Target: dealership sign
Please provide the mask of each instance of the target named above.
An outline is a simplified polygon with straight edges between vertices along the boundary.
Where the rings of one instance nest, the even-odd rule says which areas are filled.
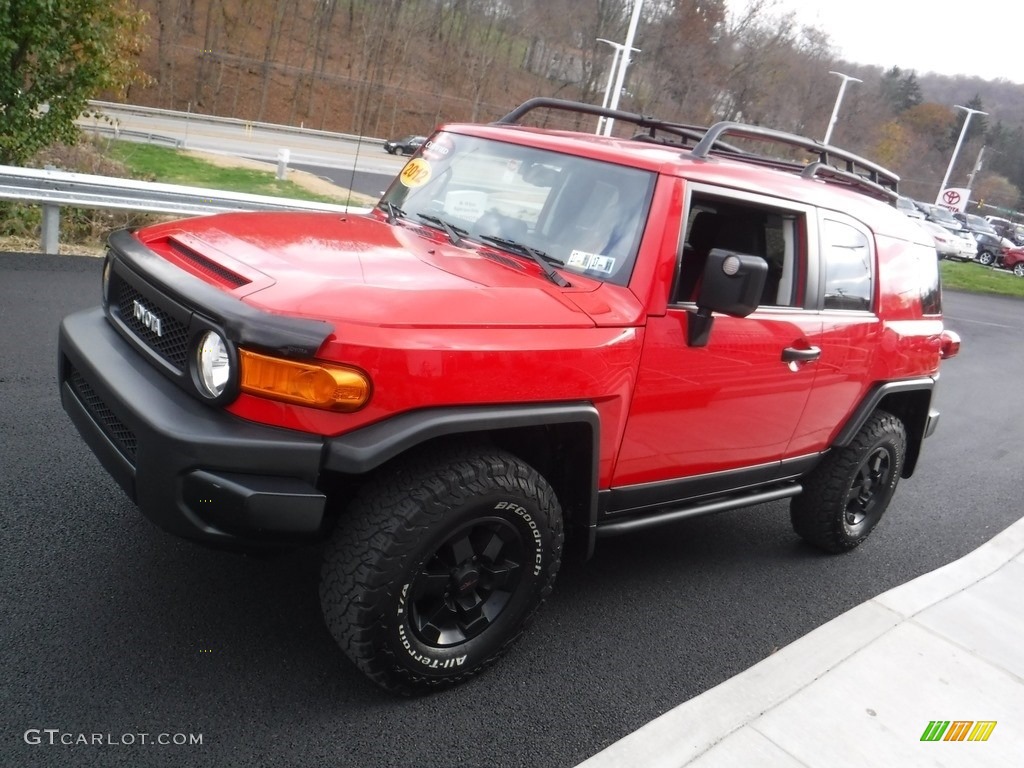
[[[970,195],[970,188],[951,188],[947,187],[940,192],[936,200],[936,204],[952,212],[961,213],[965,211]]]

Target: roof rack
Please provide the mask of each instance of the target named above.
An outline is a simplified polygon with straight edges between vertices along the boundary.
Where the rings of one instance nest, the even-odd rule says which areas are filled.
[[[694,157],[705,158],[718,147],[723,136],[733,136],[750,139],[760,139],[791,147],[803,149],[818,155],[817,161],[800,167],[801,176],[805,178],[821,177],[860,187],[867,192],[880,195],[887,200],[894,200],[897,195],[899,176],[879,165],[846,150],[795,134],[768,128],[735,122],[723,121],[711,126],[692,151]],[[846,168],[840,168],[831,164],[830,160],[843,162]]]
[[[536,97],[526,101],[498,120],[494,124],[503,125],[516,124],[529,112],[539,109],[552,109],[586,114],[623,121],[648,129],[650,133],[632,137],[637,140],[654,139],[656,131],[662,131],[683,139],[689,139],[695,144],[701,140],[708,129],[704,126],[685,124],[663,120],[653,117],[585,103],[546,97]]]
[[[649,131],[632,136],[632,140],[651,142],[689,149],[693,158],[706,159],[712,154],[723,154],[733,159],[794,172],[808,179],[818,178],[851,187],[887,202],[894,202],[898,194],[899,176],[881,166],[846,150],[795,134],[768,128],[730,121],[723,121],[707,127],[662,120],[657,118],[585,103],[545,97],[538,97],[526,101],[498,120],[497,125],[515,125],[529,112],[539,109],[552,109],[592,115],[628,122]],[[817,156],[815,162],[807,163],[778,159],[745,150],[723,140],[726,136],[763,141],[808,151]],[[655,135],[659,131],[683,140],[675,144]]]

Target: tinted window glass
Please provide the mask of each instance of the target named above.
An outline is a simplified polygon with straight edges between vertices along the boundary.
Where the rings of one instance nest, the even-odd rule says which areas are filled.
[[[825,277],[825,287],[824,308],[829,309],[856,310],[870,310],[873,291],[871,256],[868,238],[863,232],[847,224],[825,219],[823,230],[823,246]]]

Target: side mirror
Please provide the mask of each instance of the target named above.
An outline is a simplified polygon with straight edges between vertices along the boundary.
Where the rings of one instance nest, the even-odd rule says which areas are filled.
[[[688,346],[706,346],[713,322],[712,311],[736,317],[745,317],[754,311],[760,302],[768,272],[767,262],[761,257],[714,248],[710,251],[703,273],[697,301],[697,310],[689,312],[688,331]]]

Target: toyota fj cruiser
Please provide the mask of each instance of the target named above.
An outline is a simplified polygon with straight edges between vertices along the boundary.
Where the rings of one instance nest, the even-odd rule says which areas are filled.
[[[789,498],[792,525],[800,538],[831,553],[859,546],[880,521],[901,478],[910,477],[938,418],[931,402],[941,359],[957,354],[959,339],[943,327],[936,253],[931,237],[895,209],[898,177],[854,154],[792,134],[729,122],[700,128],[572,102],[536,98],[491,125],[449,125],[432,134],[369,214],[256,213],[209,216],[112,234],[103,270],[102,306],[65,317],[60,329],[59,382],[63,406],[91,449],[145,515],[172,534],[224,547],[268,547],[325,541],[320,596],[327,626],[347,655],[378,684],[397,693],[423,692],[459,682],[494,662],[520,634],[553,586],[565,543],[588,555],[599,539],[707,513]],[[611,118],[634,127],[633,137],[615,138],[523,125],[540,109]]]

